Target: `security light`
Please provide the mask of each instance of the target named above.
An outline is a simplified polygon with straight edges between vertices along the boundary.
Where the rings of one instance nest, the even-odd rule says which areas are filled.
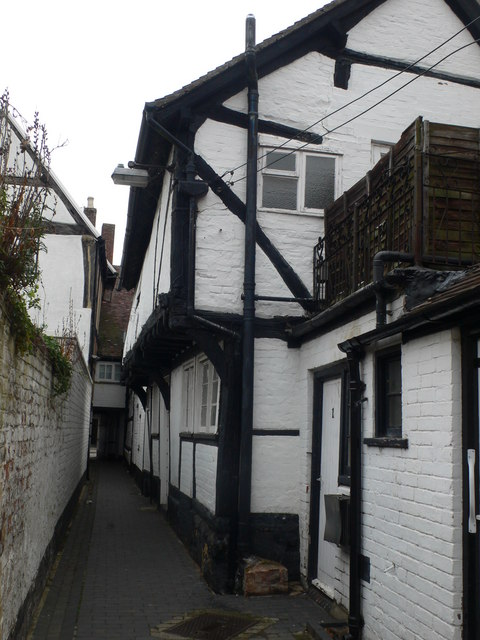
[[[146,169],[132,168],[125,168],[123,164],[118,164],[111,177],[115,185],[124,185],[134,187],[144,188],[148,186],[150,179],[149,173]]]

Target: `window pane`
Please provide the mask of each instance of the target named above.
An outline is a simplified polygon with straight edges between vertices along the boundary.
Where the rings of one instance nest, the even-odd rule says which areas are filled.
[[[402,419],[401,408],[401,395],[391,396],[388,400],[388,422],[387,427],[388,429],[397,428],[401,428]]]
[[[265,167],[274,170],[291,171],[295,171],[296,167],[296,157],[294,153],[282,152],[276,151],[272,151],[267,154]]]
[[[392,354],[380,358],[378,362],[377,378],[377,403],[378,421],[376,431],[377,435],[381,437],[401,437],[402,433],[402,396],[401,373],[401,356],[396,354]]]
[[[121,366],[119,365],[115,365],[115,381],[119,382],[121,378]]]
[[[401,393],[401,372],[400,359],[394,359],[387,363],[387,389],[388,393]]]
[[[112,365],[105,365],[105,379],[111,380],[112,378]]]
[[[211,401],[210,422],[210,426],[216,426],[217,414],[217,409],[218,387],[218,377],[215,370],[214,374],[212,387],[211,394]]]
[[[105,379],[105,366],[104,364],[100,364],[99,367],[99,378],[101,379]]]
[[[287,177],[279,176],[263,175],[263,200],[262,204],[264,207],[289,210],[297,210],[297,179]]]
[[[323,209],[334,201],[335,179],[335,158],[316,156],[306,156],[306,163],[305,188],[305,207],[315,209]]]

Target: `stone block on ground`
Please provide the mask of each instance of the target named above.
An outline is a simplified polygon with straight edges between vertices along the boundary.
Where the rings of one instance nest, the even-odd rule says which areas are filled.
[[[279,563],[271,560],[255,557],[249,557],[245,562],[243,581],[243,591],[245,596],[260,595],[268,595],[288,592],[288,571],[286,567]]]

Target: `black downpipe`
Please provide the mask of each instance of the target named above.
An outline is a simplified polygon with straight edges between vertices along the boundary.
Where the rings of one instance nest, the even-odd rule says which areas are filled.
[[[242,348],[242,391],[239,475],[238,514],[238,542],[237,551],[239,558],[248,553],[250,544],[249,521],[251,502],[252,439],[253,421],[254,381],[254,344],[256,227],[258,123],[258,83],[256,67],[255,40],[255,17],[249,13],[246,20],[246,50],[245,54],[247,73],[248,99],[248,138],[247,161],[246,202],[244,283],[243,339]]]
[[[386,262],[403,262],[414,263],[414,255],[406,253],[394,251],[380,251],[373,257],[373,283],[376,294],[376,324],[377,328],[385,326],[387,313],[386,308],[385,286],[384,279],[384,266]]]
[[[361,613],[361,580],[360,576],[361,542],[361,508],[362,488],[361,484],[362,458],[361,417],[361,400],[365,385],[360,379],[359,362],[363,352],[351,348],[345,351],[348,359],[349,375],[349,401],[351,448],[351,478],[350,501],[350,565],[348,635],[345,636],[345,640],[360,640],[363,626],[363,621]]]

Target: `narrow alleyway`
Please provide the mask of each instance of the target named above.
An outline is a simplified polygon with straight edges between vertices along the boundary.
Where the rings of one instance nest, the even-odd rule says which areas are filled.
[[[29,636],[29,640],[114,640],[149,640],[153,638],[178,638],[193,637],[209,639],[228,640],[234,633],[207,632],[197,636],[178,629],[175,635],[169,628],[198,612],[219,611],[224,613],[223,624],[238,623],[233,612],[239,612],[250,626],[235,637],[244,640],[252,638],[277,639],[300,637],[330,638],[321,627],[321,622],[328,619],[328,614],[305,594],[251,598],[213,594],[202,578],[197,567],[171,529],[163,516],[140,492],[122,464],[95,461],[91,468],[91,481],[83,492],[63,550],[57,559],[56,568],[43,597],[43,602]],[[308,626],[312,635],[301,635]],[[248,616],[259,617],[255,625]]]

